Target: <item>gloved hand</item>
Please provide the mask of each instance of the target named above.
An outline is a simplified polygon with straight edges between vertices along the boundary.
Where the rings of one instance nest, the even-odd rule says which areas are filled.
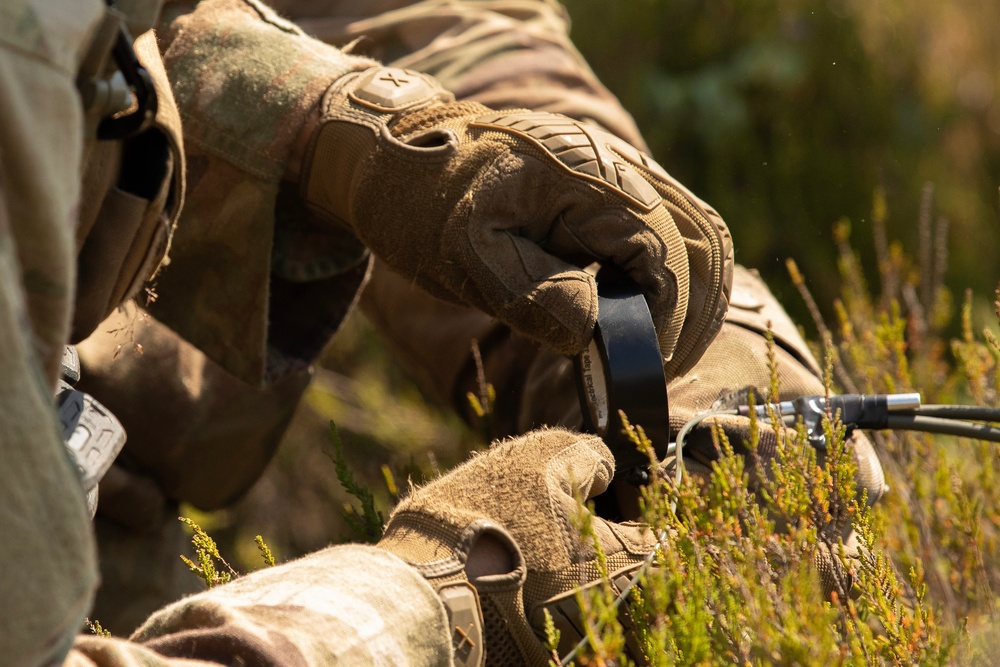
[[[301,184],[303,196],[314,209],[345,225],[388,265],[439,298],[476,307],[525,334],[566,354],[578,353],[590,340],[596,316],[597,294],[594,278],[570,262],[599,260],[627,273],[644,291],[652,309],[669,375],[676,375],[692,365],[722,325],[731,286],[732,252],[727,228],[715,212],[676,182],[648,156],[600,129],[556,114],[515,111],[496,112],[474,102],[458,102],[432,78],[412,71],[379,67],[340,78],[323,96],[320,121],[306,150]]]
[[[378,545],[398,555],[422,573],[441,596],[451,617],[457,665],[481,665],[482,656],[476,651],[485,635],[491,665],[545,665],[549,658],[539,637],[543,630],[543,608],[548,608],[563,631],[563,642],[573,644],[574,590],[598,579],[595,548],[578,530],[579,507],[574,494],[586,499],[603,492],[612,478],[615,466],[611,453],[599,438],[555,429],[538,431],[498,444],[439,479],[417,489],[397,506]],[[593,528],[607,559],[609,576],[618,588],[641,563],[656,543],[652,533],[641,523],[610,523],[594,516]],[[469,610],[481,606],[483,626]],[[641,657],[632,647],[633,659]]]

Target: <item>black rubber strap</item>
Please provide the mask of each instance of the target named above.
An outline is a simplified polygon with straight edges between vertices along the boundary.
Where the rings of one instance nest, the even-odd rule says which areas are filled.
[[[637,285],[628,281],[599,282],[598,318],[593,344],[576,359],[578,384],[584,415],[585,428],[602,436],[615,456],[618,476],[634,474],[636,468],[648,468],[648,460],[623,433],[618,411],[623,411],[631,424],[641,426],[657,450],[663,454],[669,441],[669,417],[666,384],[656,331],[646,301]]]

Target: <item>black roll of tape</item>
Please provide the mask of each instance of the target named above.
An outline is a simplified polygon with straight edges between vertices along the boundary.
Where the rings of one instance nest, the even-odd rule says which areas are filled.
[[[615,455],[617,476],[634,477],[637,468],[645,470],[649,461],[623,433],[618,411],[623,411],[631,424],[641,426],[659,453],[664,453],[669,440],[669,417],[666,384],[656,331],[646,301],[637,285],[629,281],[618,280],[610,282],[599,282],[598,318],[593,341],[575,360],[579,393],[584,415],[585,428],[601,436]]]

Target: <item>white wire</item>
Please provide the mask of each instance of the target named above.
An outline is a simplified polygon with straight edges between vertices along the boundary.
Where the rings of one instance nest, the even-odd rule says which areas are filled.
[[[713,417],[739,415],[738,410],[734,409],[727,409],[723,410],[717,410],[700,413],[686,423],[679,431],[674,444],[674,449],[676,465],[675,478],[675,483],[679,486],[682,478],[683,464],[683,448],[684,442],[688,434],[700,423],[706,419]],[[672,506],[672,511],[676,511],[676,498]]]
[[[637,583],[651,564],[656,554],[658,548],[662,546],[666,540],[667,536],[666,531],[662,531],[659,536],[656,545],[647,556],[636,572],[616,598],[612,606],[616,612],[631,590]],[[564,667],[589,643],[589,636],[585,634],[583,637],[566,656],[561,659],[560,665]]]
[[[675,480],[678,489],[682,478],[683,467],[682,456],[684,440],[689,432],[702,421],[713,416],[734,415],[738,414],[737,410],[724,410],[710,411],[697,415],[685,424],[679,432],[675,442],[668,445],[666,456],[675,454],[676,469]],[[631,590],[638,582],[652,563],[659,548],[663,546],[667,538],[667,534],[665,530],[658,535],[657,543],[616,598],[612,606],[616,612]],[[561,659],[560,665],[564,667],[590,642],[589,635],[584,634],[582,638],[566,656]],[[676,496],[671,505],[671,512],[676,512],[677,500]]]

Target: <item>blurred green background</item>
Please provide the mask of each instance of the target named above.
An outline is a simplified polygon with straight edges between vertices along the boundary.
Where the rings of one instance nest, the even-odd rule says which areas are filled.
[[[883,190],[889,211],[887,235],[918,255],[918,221],[925,185],[934,184],[934,216],[949,219],[950,263],[944,280],[957,298],[967,286],[987,305],[998,280],[1000,143],[1000,3],[996,0],[615,0],[565,0],[573,22],[573,39],[600,77],[634,115],[659,162],[720,211],[732,229],[738,261],[759,269],[798,321],[810,321],[786,274],[785,258],[795,258],[819,304],[827,313],[839,290],[832,225],[843,216],[853,221],[853,238],[874,286],[877,274],[870,222],[875,191]],[[400,487],[451,466],[484,441],[445,410],[430,404],[384,352],[370,326],[356,313],[328,351],[273,465],[244,501],[230,510],[202,519],[241,554],[246,568],[257,562],[252,536],[261,532],[282,559],[352,537],[339,514],[348,500],[326,454],[330,418],[340,424],[349,465],[387,507],[393,495],[382,481],[382,466],[393,472]]]
[[[783,263],[790,256],[797,261],[821,305],[828,306],[837,292],[830,226],[843,215],[853,221],[853,239],[875,276],[869,221],[875,188],[884,188],[889,208],[888,234],[915,252],[921,192],[927,182],[934,186],[935,214],[948,217],[951,257],[945,283],[959,291],[969,286],[990,299],[998,278],[998,188],[1000,181],[1000,2],[993,0],[624,0],[616,2],[565,0],[573,21],[572,38],[599,76],[633,114],[657,159],[674,175],[718,209],[732,229],[738,261],[759,268],[777,292],[791,294]],[[783,299],[794,311],[799,299]]]

